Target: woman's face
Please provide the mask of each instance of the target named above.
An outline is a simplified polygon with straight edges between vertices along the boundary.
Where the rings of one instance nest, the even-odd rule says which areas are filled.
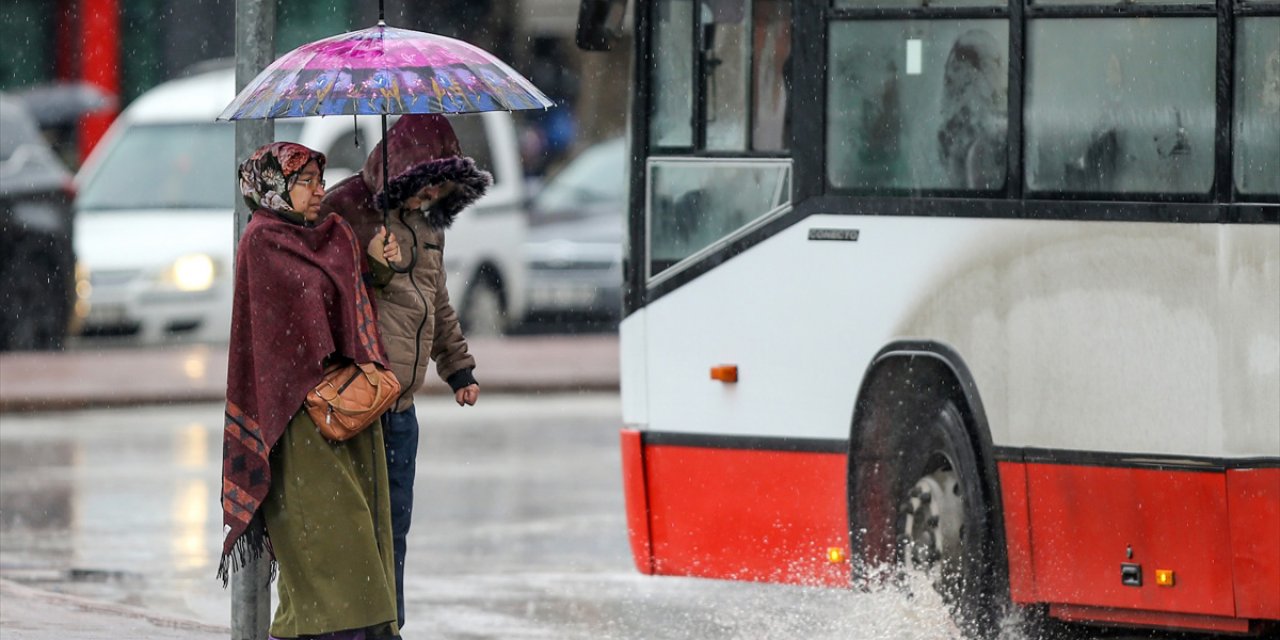
[[[324,194],[324,184],[323,175],[317,163],[313,160],[304,166],[296,178],[289,192],[290,198],[295,210],[304,216],[304,219],[310,222],[317,219]]]

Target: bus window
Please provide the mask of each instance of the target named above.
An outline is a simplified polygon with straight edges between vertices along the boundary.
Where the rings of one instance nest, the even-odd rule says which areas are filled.
[[[1032,0],[1031,4],[1040,6],[1053,5],[1088,5],[1111,4],[1143,4],[1147,5],[1176,4],[1205,4],[1204,0],[1124,0],[1123,2],[1096,0]]]
[[[827,142],[828,178],[833,187],[860,190],[999,190],[1006,182],[1008,24],[1003,20],[839,22],[831,27]]]
[[[1081,193],[1208,193],[1213,181],[1215,103],[1214,88],[1216,31],[1214,18],[1109,18],[1069,20],[1037,20],[1029,23],[1025,124],[1026,182],[1030,190]]]
[[[746,17],[747,0],[704,0],[701,4],[704,91],[706,98],[706,149],[740,151],[746,149],[747,119],[747,96],[750,68],[749,62],[750,43]]]
[[[789,145],[788,101],[790,84],[791,0],[698,0],[657,0],[651,7],[653,53],[650,57],[649,137],[651,145],[667,152],[676,151],[785,151]]]
[[[693,57],[692,52],[693,0],[661,0],[653,6],[653,55],[651,59],[652,96],[650,104],[650,140],[655,147],[691,147],[693,143]]]
[[[1007,4],[1004,0],[835,0],[835,6],[839,8],[862,8],[875,7],[879,8],[952,7],[995,6],[1003,6]]]
[[[1234,171],[1237,189],[1241,194],[1280,197],[1280,17],[1247,17],[1240,19],[1237,34],[1237,75],[1235,101]]]
[[[649,170],[649,277],[653,276],[781,209],[790,202],[790,162],[783,160],[713,160],[665,158],[651,160]]]
[[[755,72],[753,91],[752,148],[761,151],[780,151],[789,148],[788,102],[790,90],[791,0],[754,0],[754,48],[752,66]]]

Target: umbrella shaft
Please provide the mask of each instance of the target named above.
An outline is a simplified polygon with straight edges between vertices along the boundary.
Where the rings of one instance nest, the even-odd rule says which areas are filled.
[[[388,131],[386,114],[382,114],[381,119],[382,141],[381,147],[382,163],[382,188],[383,196],[382,200],[383,208],[383,226],[384,232],[389,231],[389,211],[390,207],[389,200],[389,156],[387,135]]]
[[[382,139],[381,148],[382,164],[383,168],[382,177],[382,194],[383,232],[390,234],[389,223],[390,200],[389,185],[389,142],[387,138],[387,116],[384,112],[381,116]],[[406,224],[413,241],[409,245],[409,264],[405,267],[389,264],[390,269],[398,273],[410,273],[416,264],[416,251],[417,239],[412,227]],[[403,211],[401,217],[403,223]]]

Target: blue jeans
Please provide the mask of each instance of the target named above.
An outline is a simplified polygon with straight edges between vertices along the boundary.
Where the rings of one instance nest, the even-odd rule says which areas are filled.
[[[390,489],[389,493],[394,550],[398,624],[403,627],[405,621],[404,592],[404,569],[407,534],[410,528],[413,505],[413,488],[416,471],[416,458],[418,446],[419,428],[414,408],[410,406],[407,410],[400,412],[388,411],[382,417]]]

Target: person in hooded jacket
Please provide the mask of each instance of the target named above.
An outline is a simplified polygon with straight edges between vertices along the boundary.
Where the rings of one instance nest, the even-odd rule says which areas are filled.
[[[385,140],[374,147],[360,172],[335,185],[323,199],[321,213],[337,213],[350,223],[363,243],[371,242],[383,224],[382,204],[390,210],[388,229],[400,245],[400,269],[408,266],[407,273],[397,273],[375,295],[380,333],[393,371],[402,385],[402,394],[383,418],[391,502],[398,622],[404,625],[404,578],[405,544],[411,521],[419,426],[412,396],[423,385],[429,359],[435,361],[437,374],[451,387],[460,406],[476,404],[480,390],[473,373],[475,365],[447,291],[443,260],[445,233],[461,210],[483,196],[493,179],[490,174],[477,168],[473,159],[464,156],[455,133],[444,115],[404,115],[388,130]],[[387,166],[383,165],[382,144],[387,144]],[[383,189],[385,169],[387,188]]]

